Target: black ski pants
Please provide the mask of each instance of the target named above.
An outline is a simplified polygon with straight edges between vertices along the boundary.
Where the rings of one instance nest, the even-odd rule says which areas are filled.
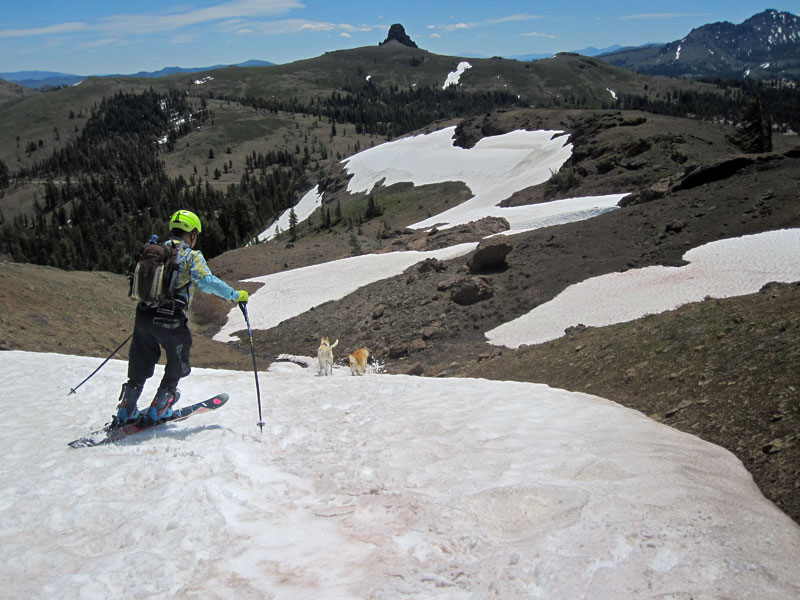
[[[128,376],[130,382],[141,385],[154,374],[154,369],[161,355],[162,346],[166,354],[166,364],[161,386],[175,391],[180,379],[190,374],[190,353],[192,339],[187,317],[182,309],[149,308],[140,303],[137,307],[133,335],[129,353]]]

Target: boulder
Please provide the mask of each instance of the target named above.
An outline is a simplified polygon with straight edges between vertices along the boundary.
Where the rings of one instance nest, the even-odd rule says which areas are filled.
[[[486,279],[479,277],[465,277],[454,282],[451,288],[450,299],[457,304],[464,306],[471,305],[490,298],[494,295],[494,290]]]
[[[506,256],[510,253],[513,248],[512,244],[503,240],[496,240],[485,243],[481,243],[474,253],[468,264],[470,272],[476,274],[503,271],[508,267],[506,260]]]

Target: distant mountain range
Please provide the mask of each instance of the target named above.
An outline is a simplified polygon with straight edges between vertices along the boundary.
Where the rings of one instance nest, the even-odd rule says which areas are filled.
[[[89,76],[47,71],[19,71],[15,72],[0,73],[0,78],[34,89],[78,84]],[[188,73],[203,72],[233,66],[239,67],[270,66],[275,63],[259,60],[250,60],[234,65],[225,65],[221,64],[212,66],[188,68],[176,67],[166,67],[158,71],[150,72],[142,71],[130,74],[116,74],[94,75],[100,77],[146,77],[157,78],[178,73]]]
[[[569,52],[586,56],[593,57],[628,49],[632,47],[625,47],[615,44],[605,48],[598,48],[591,46],[575,50],[570,50]],[[531,53],[533,54],[515,55],[509,56],[505,58],[527,61],[544,59],[552,57],[554,53]],[[639,48],[660,45],[655,43],[637,47]]]
[[[569,50],[568,52],[585,56],[593,57],[615,52],[632,49],[632,47],[625,47],[615,44],[605,48],[598,48],[591,46],[575,50]],[[521,54],[502,56],[504,58],[522,61],[529,61],[546,59],[553,57],[555,53],[530,53],[528,54]],[[475,53],[466,52],[457,54],[457,56],[467,58],[489,58],[488,56]],[[653,46],[660,46],[660,43],[653,43],[635,47],[636,48],[643,48]]]
[[[590,57],[599,57],[612,65],[647,75],[674,77],[737,79],[747,78],[760,79],[800,79],[800,18],[790,13],[770,9],[755,15],[738,25],[727,22],[716,22],[696,28],[682,39],[666,43],[652,43],[634,47],[623,47],[617,44],[603,48],[587,47],[570,52]],[[0,72],[0,78],[33,89],[73,85],[85,80],[87,76],[46,71]],[[218,65],[192,68],[168,67],[154,72],[96,75],[100,77],[144,77],[157,78],[178,73],[196,73],[229,67],[271,66],[275,63],[259,60],[250,60],[236,65]],[[532,53],[502,57],[522,61],[533,61],[552,57],[553,53]],[[456,55],[467,58],[489,58],[477,54],[467,52]]]
[[[676,77],[739,79],[745,78],[762,79],[777,79],[781,78],[800,79],[800,18],[790,13],[770,9],[755,15],[738,25],[727,22],[719,22],[705,25],[695,29],[682,39],[658,46],[619,50],[603,55],[603,59],[611,64],[643,74]]]

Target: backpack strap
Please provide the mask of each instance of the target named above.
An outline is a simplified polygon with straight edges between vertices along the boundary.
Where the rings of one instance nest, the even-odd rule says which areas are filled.
[[[174,235],[163,243],[174,248],[174,255],[173,259],[175,263],[175,267],[173,275],[174,283],[177,283],[182,265],[181,254],[184,248],[188,248],[190,252],[192,251],[190,246],[182,239]],[[181,308],[185,308],[189,301],[187,290],[191,284],[191,280],[179,288],[176,286],[172,288],[173,299],[177,301]]]

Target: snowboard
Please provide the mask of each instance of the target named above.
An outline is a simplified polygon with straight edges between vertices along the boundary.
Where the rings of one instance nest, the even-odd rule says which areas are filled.
[[[176,409],[172,417],[152,423],[145,424],[141,423],[131,423],[121,427],[113,428],[108,424],[101,428],[71,442],[67,445],[75,448],[96,446],[116,442],[144,431],[169,423],[186,419],[191,416],[214,410],[224,405],[228,400],[228,394],[223,393],[198,403]]]

